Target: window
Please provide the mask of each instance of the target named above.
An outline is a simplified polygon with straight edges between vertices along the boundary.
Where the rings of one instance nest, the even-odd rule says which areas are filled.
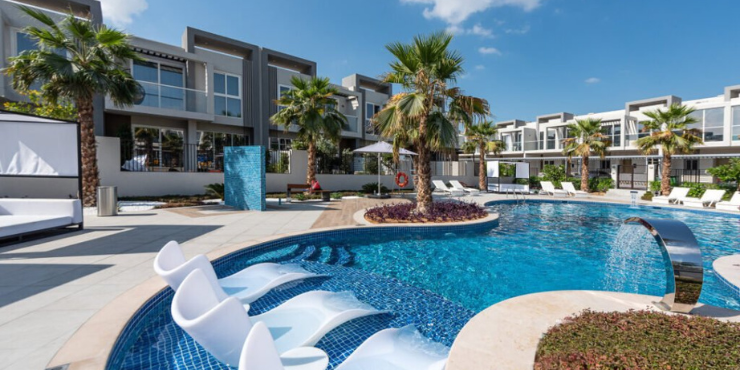
[[[698,159],[686,159],[684,163],[684,170],[691,171],[697,171],[699,167],[698,164],[699,163]]]
[[[372,121],[373,117],[381,110],[381,106],[376,104],[370,103],[366,103],[366,108],[365,112],[366,118],[365,125],[367,134],[378,135]]]
[[[602,124],[603,132],[611,141],[611,146],[616,147],[620,146],[621,142],[621,123],[618,121],[614,121],[612,122],[605,122]]]
[[[543,163],[544,166],[551,165],[555,166],[555,161],[553,160],[544,160]]]
[[[282,98],[284,94],[293,89],[289,86],[285,85],[278,85],[278,89],[277,93],[278,93],[277,99],[278,99]],[[278,105],[277,108],[278,112],[286,107],[282,105]]]
[[[239,118],[242,117],[242,105],[240,76],[217,72],[214,74],[214,108],[215,114],[220,116],[235,117]]]
[[[143,161],[150,171],[164,171],[181,172],[184,168],[183,154],[184,142],[184,131],[175,129],[141,126],[132,126],[134,139],[133,152],[131,158],[137,158]]]
[[[600,169],[603,170],[610,170],[611,168],[611,161],[609,160],[600,160]]]
[[[15,32],[14,43],[14,48],[13,52],[15,56],[21,55],[20,54],[25,51],[37,50],[36,42],[27,34],[19,30]],[[42,82],[38,81],[30,86],[30,90],[41,90]]]
[[[556,149],[556,130],[551,128],[546,129],[547,135],[547,143],[546,149]]]
[[[539,134],[539,150],[543,150],[544,148],[545,141],[544,136],[545,134],[542,130]]]
[[[740,106],[733,106],[732,109],[732,139],[735,140],[740,140]]]
[[[283,138],[271,137],[270,140],[270,150],[290,150],[292,146],[292,139],[287,138]]]
[[[197,131],[198,142],[197,146],[197,168],[199,172],[219,172],[223,171],[223,165],[224,147],[231,146],[241,146],[248,145],[249,141],[247,136],[238,134],[219,133],[211,132]]]
[[[704,122],[703,133],[705,142],[712,142],[723,141],[724,137],[724,108],[715,108],[711,109],[703,110],[704,116]]]
[[[179,110],[185,110],[185,96],[183,68],[174,66],[167,65],[152,61],[140,60],[142,61],[133,61],[132,75],[144,89],[145,95],[140,105]]]

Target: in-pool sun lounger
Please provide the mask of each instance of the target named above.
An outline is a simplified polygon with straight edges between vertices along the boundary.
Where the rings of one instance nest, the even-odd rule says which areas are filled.
[[[278,353],[268,328],[263,322],[257,322],[248,335],[241,352],[238,370],[325,370],[328,364],[328,355],[323,351],[314,347],[300,347],[287,351],[281,355]]]
[[[248,307],[232,296],[221,301],[203,270],[196,269],[186,277],[175,294],[171,308],[173,320],[197,342],[219,360],[232,366],[238,363],[241,350],[254,322],[263,322],[269,329],[274,340],[278,353],[283,354],[298,347],[313,346],[328,332],[348,321],[366,316],[385,313],[359,301],[349,292],[312,291],[296,296],[264,314],[251,317],[247,314]]]
[[[232,275],[218,279],[212,265],[204,255],[197,255],[187,262],[179,245],[176,241],[170,241],[160,250],[154,261],[154,268],[157,274],[163,278],[173,290],[177,291],[183,280],[195,269],[201,269],[213,285],[219,300],[225,299],[227,295],[233,296],[245,304],[253,302],[274,288],[289,282],[321,276],[307,271],[295,264],[262,263],[250,266]]]
[[[407,326],[399,329],[385,329],[373,335],[360,345],[336,370],[392,369],[415,370],[443,370],[447,360],[449,349],[443,345],[432,341],[424,337],[412,326]]]

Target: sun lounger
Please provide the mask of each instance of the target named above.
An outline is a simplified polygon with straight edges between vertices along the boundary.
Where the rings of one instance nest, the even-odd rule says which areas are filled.
[[[678,187],[674,187],[671,192],[668,196],[656,196],[652,198],[652,203],[667,204],[675,203],[677,204],[683,201],[687,196],[690,190],[689,188]]]
[[[556,197],[566,197],[568,196],[568,192],[559,189],[555,189],[555,186],[551,183],[553,182],[545,181],[541,181],[540,183],[544,194],[549,195]]]
[[[455,180],[451,180],[450,183],[452,187],[456,190],[460,190],[464,191],[464,192],[474,196],[480,195],[480,190],[478,189],[468,187],[464,187],[459,181]]]
[[[173,320],[198,343],[218,359],[229,365],[236,365],[239,361],[241,350],[254,323],[261,322],[268,327],[274,339],[278,353],[283,354],[298,347],[313,346],[328,332],[348,321],[366,316],[385,313],[357,300],[351,292],[312,291],[296,296],[264,314],[251,317],[247,314],[250,305],[244,305],[232,296],[220,301],[205,273],[198,269],[191,272],[184,280],[175,294],[171,308]]]
[[[730,201],[720,201],[716,203],[716,209],[721,210],[732,211],[736,211],[736,212],[740,210],[740,192],[735,192],[732,197]]]
[[[465,195],[465,191],[463,190],[459,190],[452,188],[448,188],[443,181],[439,180],[435,180],[434,179],[433,184],[435,187],[435,191],[440,191],[445,193],[451,196],[461,196]]]
[[[277,350],[268,328],[264,323],[258,322],[252,328],[248,335],[241,352],[238,370],[325,370],[329,362],[328,355],[323,351],[314,347],[300,347],[287,351],[280,355]]]
[[[716,203],[720,202],[726,191],[725,190],[711,189],[707,189],[701,198],[690,198],[688,197],[683,199],[683,205],[690,207],[698,208],[702,208],[711,207]]]
[[[443,345],[432,341],[424,337],[412,326],[408,326],[398,329],[385,329],[373,335],[360,345],[336,370],[388,369],[439,370],[444,369],[447,360],[449,349]]]
[[[561,184],[564,191],[565,191],[570,195],[571,195],[575,197],[584,197],[588,196],[588,193],[584,191],[578,190],[575,189],[574,185],[570,182],[562,182]]]
[[[176,241],[169,241],[160,251],[154,259],[154,269],[170,286],[173,290],[177,291],[179,286],[189,273],[196,269],[201,269],[212,284],[220,301],[229,296],[233,296],[245,304],[253,302],[274,288],[286,283],[321,276],[305,270],[298,265],[291,264],[263,263],[250,266],[232,275],[219,279],[218,278],[210,262],[204,255],[197,255],[187,262],[179,245]]]

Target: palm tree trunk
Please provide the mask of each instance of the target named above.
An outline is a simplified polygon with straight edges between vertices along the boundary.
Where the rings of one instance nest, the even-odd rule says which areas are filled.
[[[589,175],[589,159],[588,155],[584,155],[582,158],[581,169],[581,190],[587,192],[589,191],[588,185]]]
[[[82,199],[84,207],[94,207],[96,204],[96,192],[99,185],[99,173],[97,164],[96,147],[96,142],[94,130],[93,111],[92,99],[82,99],[77,101],[77,105],[81,134],[81,147],[82,175]]]
[[[426,117],[421,117],[419,124],[419,131],[417,152],[418,156],[417,160],[418,164],[417,174],[418,178],[417,189],[417,204],[416,211],[420,213],[425,214],[431,207],[433,201],[431,187],[431,179],[430,156],[429,150],[427,147],[426,131],[427,131],[427,121]]]
[[[671,160],[671,155],[664,152],[663,161],[662,171],[661,178],[661,191],[662,195],[667,196],[669,195],[671,190],[670,187]]]
[[[479,162],[479,187],[480,191],[486,191],[486,176],[485,153],[486,146],[484,142],[480,145]]]
[[[307,174],[307,178],[306,183],[311,184],[315,180],[316,170],[316,148],[314,140],[308,140],[308,155]]]

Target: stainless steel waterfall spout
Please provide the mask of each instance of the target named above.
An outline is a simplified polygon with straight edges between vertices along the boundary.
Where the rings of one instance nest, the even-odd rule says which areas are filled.
[[[625,220],[625,224],[639,223],[648,229],[660,246],[665,264],[667,283],[665,295],[658,306],[666,310],[682,313],[689,313],[698,301],[702,289],[703,279],[703,269],[702,256],[696,239],[690,229],[683,223],[679,221],[666,219],[646,219],[635,217]]]

